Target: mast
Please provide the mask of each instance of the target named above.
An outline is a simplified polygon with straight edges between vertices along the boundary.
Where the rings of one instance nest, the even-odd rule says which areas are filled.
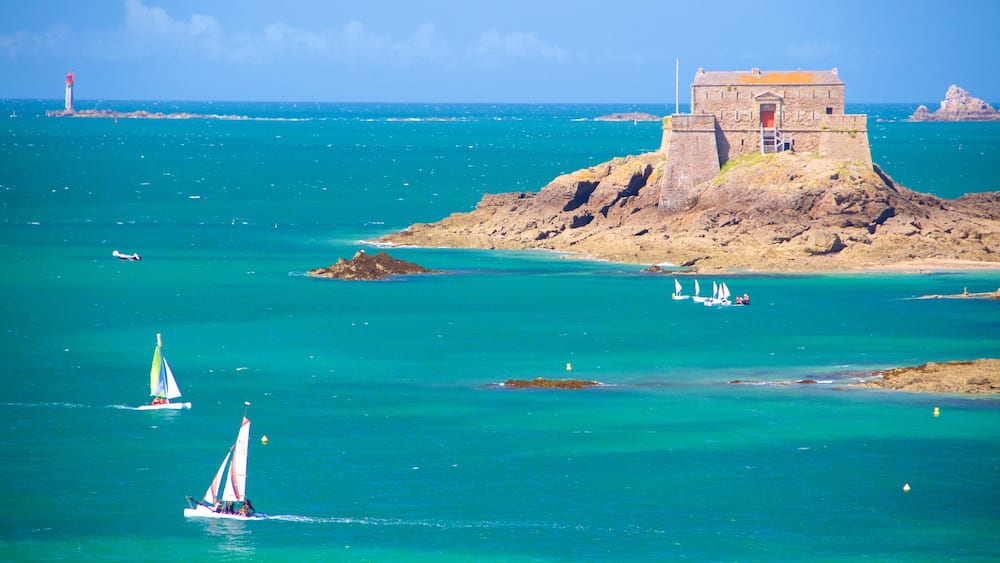
[[[160,333],[157,333],[157,345],[154,351],[150,372],[150,396],[157,396],[161,394],[160,384],[162,359],[161,354],[161,349],[162,343]]]

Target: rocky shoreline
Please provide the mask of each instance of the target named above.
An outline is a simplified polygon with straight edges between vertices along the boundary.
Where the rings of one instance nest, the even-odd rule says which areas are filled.
[[[668,265],[691,272],[822,272],[895,271],[919,272],[952,269],[1000,268],[1000,192],[975,193],[951,200],[913,191],[898,184],[876,166],[787,152],[769,155],[750,154],[729,162],[718,176],[694,188],[683,211],[661,214],[657,205],[666,155],[657,152],[625,157],[557,177],[538,192],[486,193],[472,212],[455,213],[435,223],[415,224],[403,231],[382,236],[378,241],[385,244],[488,249],[544,249],[621,263]]]
[[[870,375],[876,378],[861,383],[848,385],[849,387],[883,389],[919,393],[1000,394],[1000,359],[978,359],[973,361],[956,361],[940,363],[931,362],[915,367],[907,367],[876,371]]]

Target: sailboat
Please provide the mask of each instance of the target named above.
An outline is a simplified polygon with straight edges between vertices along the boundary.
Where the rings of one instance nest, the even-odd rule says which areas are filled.
[[[728,306],[731,304],[729,300],[730,291],[725,282],[723,282],[717,285],[713,281],[713,297],[704,300],[703,303],[706,306],[713,306],[717,305],[722,306]]]
[[[707,298],[699,295],[700,291],[700,286],[697,278],[694,282],[694,294],[691,298],[693,302],[701,303],[705,302]]]
[[[187,495],[189,507],[184,509],[184,517],[192,517],[244,520],[266,518],[263,514],[256,513],[246,495],[246,486],[250,422],[245,413],[251,403],[245,402],[246,406],[235,443],[229,449],[204,495],[201,501]]]
[[[157,344],[154,351],[150,373],[150,394],[153,398],[152,404],[136,407],[141,410],[178,409],[191,408],[191,402],[181,402],[171,403],[170,400],[182,396],[180,392],[171,369],[162,353],[162,345],[161,334],[157,333]]]
[[[682,288],[680,283],[675,277],[674,282],[675,291],[672,295],[672,300],[681,300],[688,299],[690,296],[680,294],[682,293]]]

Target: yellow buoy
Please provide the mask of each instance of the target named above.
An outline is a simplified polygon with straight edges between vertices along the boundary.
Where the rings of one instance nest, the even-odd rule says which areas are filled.
[[[939,417],[940,415],[940,411],[939,407],[934,407],[933,414],[934,417]]]
[[[907,483],[906,482],[903,486],[902,490],[905,492],[909,492],[910,490],[911,489],[909,484]]]
[[[261,437],[261,443],[263,444],[267,444],[268,442],[268,437],[265,435]]]
[[[567,363],[566,366],[566,371],[570,371],[572,370],[572,366],[571,363]]]

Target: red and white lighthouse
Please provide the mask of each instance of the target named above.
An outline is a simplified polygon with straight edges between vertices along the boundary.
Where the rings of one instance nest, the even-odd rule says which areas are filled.
[[[74,112],[74,98],[73,94],[74,80],[73,72],[68,72],[66,78],[65,105],[65,112],[71,113]]]

